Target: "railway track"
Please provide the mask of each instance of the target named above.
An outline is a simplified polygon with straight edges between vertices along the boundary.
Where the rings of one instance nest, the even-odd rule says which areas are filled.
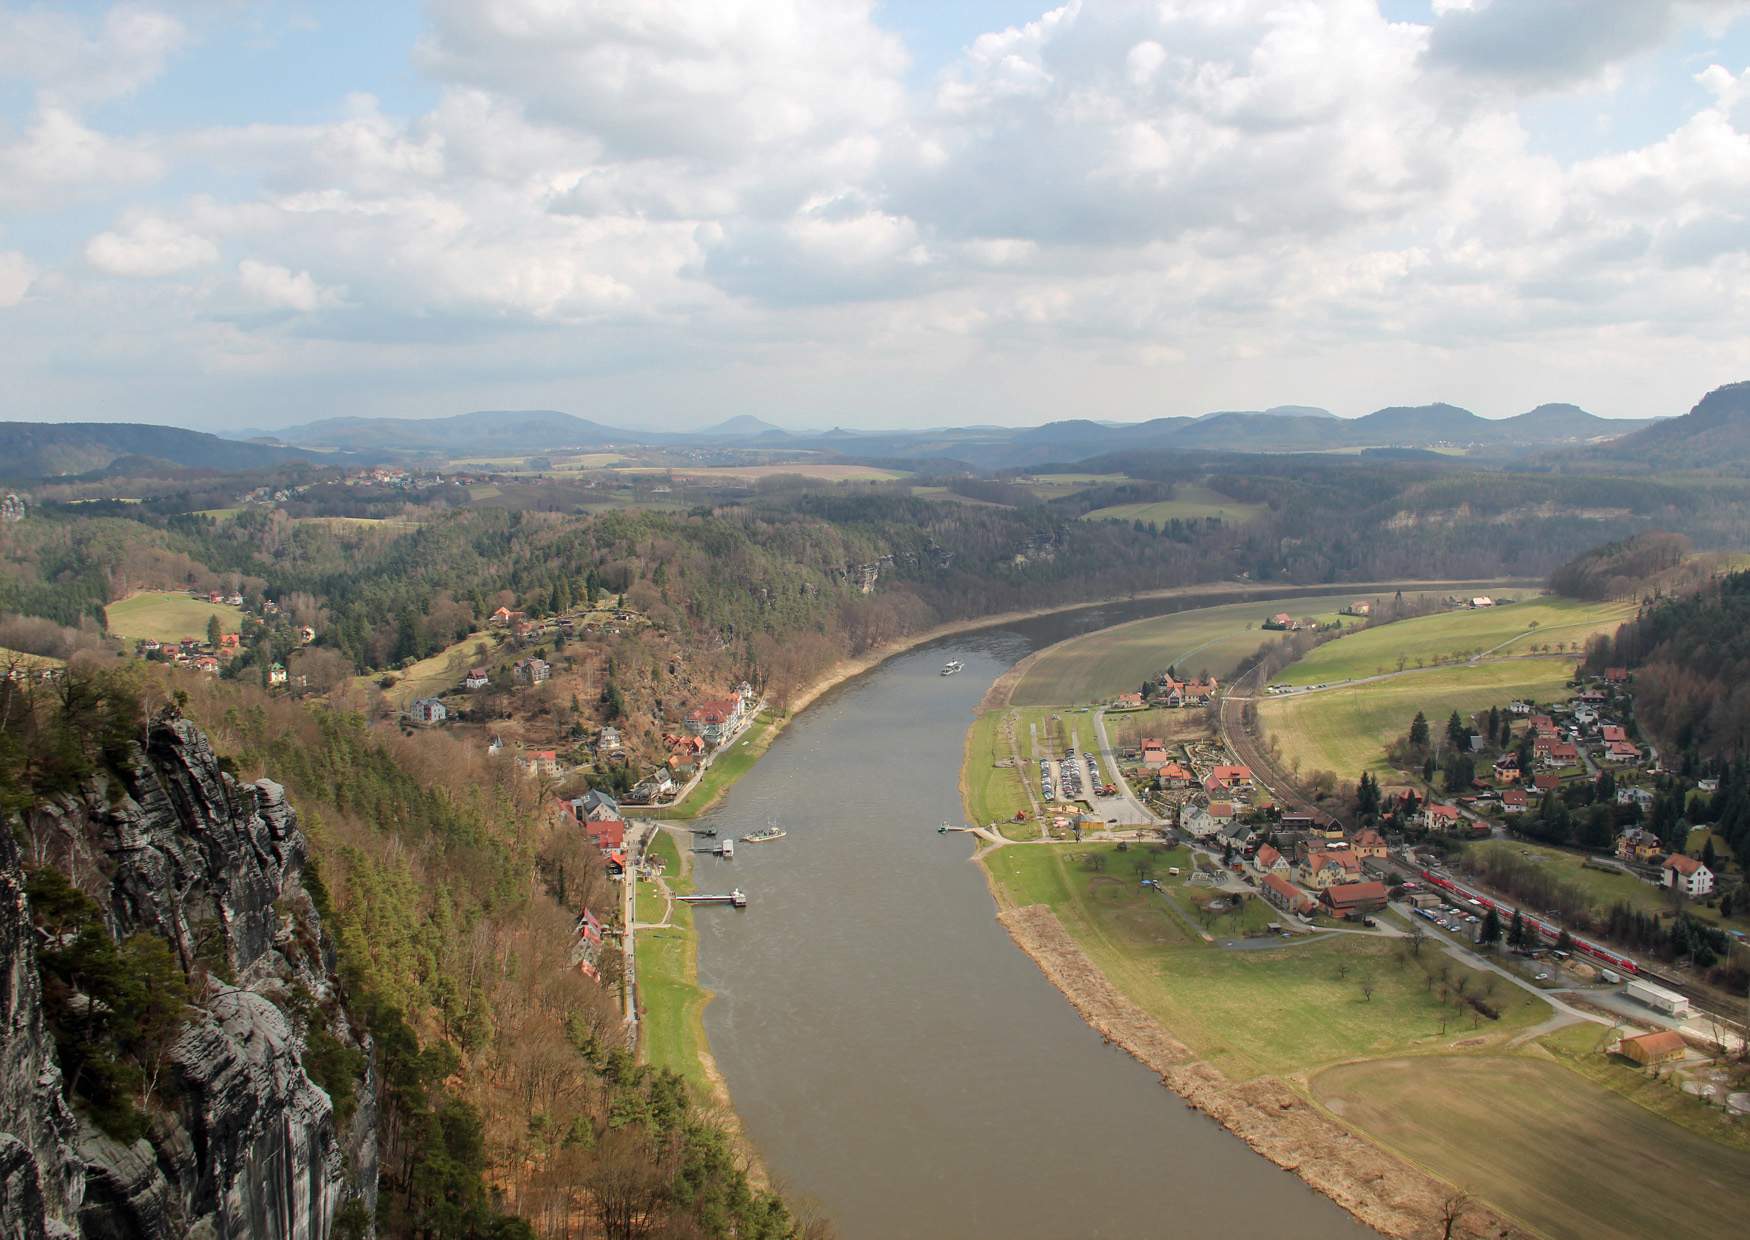
[[[1243,718],[1244,703],[1256,700],[1257,687],[1262,678],[1262,667],[1257,667],[1236,681],[1221,696],[1218,717],[1218,727],[1222,741],[1241,763],[1251,768],[1255,781],[1264,787],[1281,804],[1311,815],[1317,820],[1330,820],[1347,831],[1351,825],[1343,816],[1329,813],[1303,794],[1293,780],[1282,772],[1246,727]]]

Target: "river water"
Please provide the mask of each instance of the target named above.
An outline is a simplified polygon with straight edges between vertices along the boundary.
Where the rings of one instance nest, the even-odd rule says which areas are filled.
[[[1352,1239],[1375,1234],[1182,1102],[1130,1056],[1103,1043],[1004,932],[966,836],[936,833],[939,821],[963,821],[958,784],[965,731],[989,682],[1029,651],[1069,635],[1164,609],[1140,601],[956,637],[900,655],[805,710],[704,822],[737,837],[776,818],[790,833],[782,842],[740,846],[734,861],[696,857],[701,891],[741,886],[751,896],[748,910],[700,909],[700,977],[716,995],[704,1012],[709,1041],[743,1122],[780,1188],[819,1207],[847,1240],[880,1237],[1285,1236]],[[951,657],[967,662],[961,675],[943,678],[938,670]]]

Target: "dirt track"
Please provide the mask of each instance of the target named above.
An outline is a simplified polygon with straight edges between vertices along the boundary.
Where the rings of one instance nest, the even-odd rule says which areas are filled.
[[[1450,1185],[1347,1130],[1283,1081],[1269,1077],[1235,1084],[1212,1066],[1199,1061],[1148,1014],[1116,990],[1069,935],[1048,906],[1036,905],[1002,912],[998,917],[1017,944],[1068,998],[1092,1028],[1161,1075],[1163,1084],[1246,1142],[1255,1151],[1298,1176],[1363,1222],[1386,1235],[1411,1240],[1441,1236],[1441,1205],[1453,1191]],[[1503,1217],[1473,1203],[1454,1236],[1497,1237],[1518,1234],[1519,1229]]]

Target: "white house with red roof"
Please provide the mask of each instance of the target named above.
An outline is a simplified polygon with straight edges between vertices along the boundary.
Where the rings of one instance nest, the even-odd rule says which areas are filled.
[[[1710,894],[1714,888],[1715,877],[1710,869],[1699,860],[1677,852],[1667,857],[1662,866],[1664,885],[1669,888],[1676,888],[1692,898],[1698,898]]]
[[[1457,807],[1430,801],[1421,810],[1421,824],[1425,830],[1436,832],[1449,832],[1458,828],[1461,821],[1461,815]]]

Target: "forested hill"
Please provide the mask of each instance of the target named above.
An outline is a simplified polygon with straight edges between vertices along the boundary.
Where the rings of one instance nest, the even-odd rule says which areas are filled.
[[[1739,571],[1720,577],[1688,595],[1653,600],[1611,639],[1597,641],[1588,654],[1589,667],[1625,666],[1633,671],[1635,713],[1642,728],[1669,745],[1710,758],[1744,761],[1750,750],[1750,572]]]
[[[678,1075],[635,1062],[615,998],[619,952],[600,953],[601,986],[576,969],[577,921],[585,906],[609,920],[618,906],[588,840],[551,822],[532,783],[456,737],[374,731],[360,716],[268,696],[247,686],[104,662],[103,670],[75,665],[57,685],[0,680],[0,966],[14,1023],[0,1069],[0,1234],[45,1235],[43,1221],[87,1224],[87,1233],[167,1240],[190,1234],[370,1235],[397,1236],[527,1240],[588,1235],[778,1240],[808,1234],[777,1196],[751,1187],[739,1154]],[[31,1192],[13,1156],[28,1140],[43,1186]],[[246,1189],[238,1181],[263,1164],[282,1172]]]
[[[1741,478],[1750,466],[1750,381],[1730,384],[1711,391],[1685,415],[1659,422],[1634,434],[1592,450],[1591,458],[1634,469],[1679,469],[1724,472]]]
[[[61,476],[76,476],[103,470],[126,458],[138,458],[146,462],[163,462],[184,468],[232,471],[270,469],[292,462],[321,459],[322,454],[294,448],[224,439],[211,434],[167,426],[121,423],[57,423],[0,422],[0,480],[25,481]]]

